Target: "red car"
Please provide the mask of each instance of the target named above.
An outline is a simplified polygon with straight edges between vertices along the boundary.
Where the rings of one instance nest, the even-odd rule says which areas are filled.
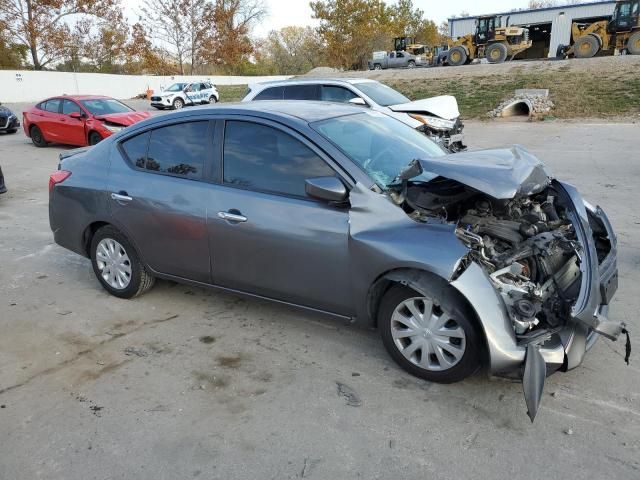
[[[113,98],[102,96],[77,95],[53,97],[43,101],[23,113],[23,127],[26,134],[37,147],[43,147],[51,142],[79,146],[95,145],[103,139],[115,133],[128,126],[150,117],[150,112],[138,112]]]

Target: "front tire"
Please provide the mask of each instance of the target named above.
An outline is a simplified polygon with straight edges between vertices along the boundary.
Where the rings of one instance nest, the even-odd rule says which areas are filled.
[[[173,102],[173,109],[176,110],[182,109],[184,106],[184,102],[182,99],[178,98],[176,98]]]
[[[416,66],[415,62],[413,61],[409,61],[408,64],[408,68],[411,69],[415,68]]]
[[[136,251],[126,237],[112,226],[108,225],[99,229],[92,238],[90,250],[93,269],[96,276],[104,288],[111,294],[120,298],[129,299],[145,293],[153,286],[155,279],[142,263]]]
[[[89,146],[93,146],[97,144],[104,139],[102,137],[99,133],[95,132],[91,132],[88,138],[88,140]]]
[[[44,138],[42,132],[38,126],[32,126],[30,130],[30,134],[32,142],[36,147],[41,148],[45,147],[49,144]]]
[[[211,97],[210,95],[209,102],[210,104],[214,104],[218,102],[218,100],[213,94]]]
[[[465,64],[468,58],[467,54],[464,48],[460,46],[452,48],[449,52],[447,56],[447,63],[451,66],[459,66]]]
[[[375,64],[374,66],[374,70],[382,70],[382,68],[381,64]]]
[[[590,58],[595,56],[598,52],[600,48],[599,42],[597,38],[592,35],[586,35],[577,39],[574,44],[574,54],[576,58]]]
[[[451,383],[460,381],[474,373],[480,366],[480,338],[470,313],[459,297],[452,292],[448,286],[440,284],[435,280],[427,283],[428,297],[402,285],[396,285],[389,289],[382,299],[378,314],[378,325],[385,348],[393,359],[405,370],[415,376],[437,383]]]

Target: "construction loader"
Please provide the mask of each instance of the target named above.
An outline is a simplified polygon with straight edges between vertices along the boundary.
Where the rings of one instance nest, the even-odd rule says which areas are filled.
[[[572,23],[572,33],[573,45],[559,45],[557,52],[557,58],[566,58],[572,55],[578,58],[590,58],[601,52],[613,51],[612,53],[625,51],[629,54],[640,55],[640,0],[621,0],[616,3],[613,15],[610,19],[591,23],[582,23],[576,22]]]
[[[532,46],[532,42],[529,38],[529,32],[527,28],[508,25],[509,16],[506,20],[506,27],[501,26],[502,16],[479,17],[476,23],[476,34],[468,34],[464,36],[449,40],[449,49],[446,63],[451,66],[457,66],[470,63],[475,59],[486,58],[489,63],[502,63],[508,58],[512,59],[516,55]]]

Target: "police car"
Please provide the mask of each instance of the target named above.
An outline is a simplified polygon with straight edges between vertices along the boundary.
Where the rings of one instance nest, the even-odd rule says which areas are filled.
[[[173,109],[180,109],[187,105],[193,105],[211,103],[216,103],[219,99],[219,94],[216,88],[209,81],[200,81],[196,82],[182,82],[174,83],[159,94],[151,97],[151,106],[160,109],[170,108]]]

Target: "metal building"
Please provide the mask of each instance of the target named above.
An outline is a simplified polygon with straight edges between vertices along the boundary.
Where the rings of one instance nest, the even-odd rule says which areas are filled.
[[[476,22],[479,17],[496,15],[502,17],[501,26],[518,26],[529,27],[530,37],[533,41],[533,46],[521,54],[516,58],[534,58],[555,57],[559,44],[568,45],[571,39],[571,26],[573,21],[582,21],[586,23],[606,19],[612,15],[616,3],[615,1],[602,1],[529,10],[519,10],[495,14],[482,15],[471,17],[452,18],[448,19],[450,36],[456,38],[471,33],[475,33]]]

